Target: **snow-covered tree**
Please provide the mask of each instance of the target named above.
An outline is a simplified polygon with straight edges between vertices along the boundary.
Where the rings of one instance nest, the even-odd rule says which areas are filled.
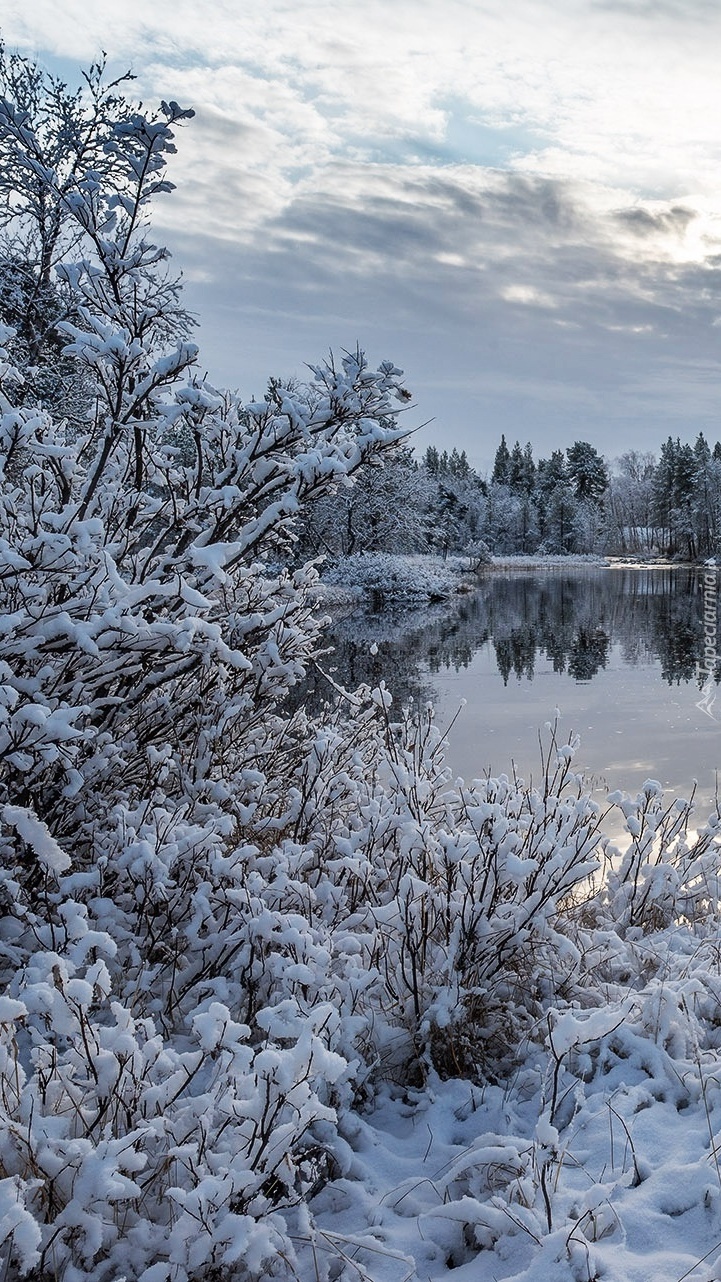
[[[64,319],[75,319],[76,296],[55,270],[82,237],[82,231],[71,207],[80,177],[90,173],[103,182],[108,195],[113,184],[117,201],[127,197],[122,188],[129,175],[117,161],[120,123],[128,124],[133,110],[121,92],[133,79],[129,73],[108,83],[104,57],[84,72],[82,88],[72,92],[61,79],[19,55],[8,52],[0,40],[0,97],[3,101],[3,124],[0,134],[0,313],[14,332],[8,341],[15,361],[23,365],[24,379],[17,398],[20,403],[39,403],[77,425],[87,413],[94,389],[92,381],[83,381],[76,366],[63,355],[57,324]]]
[[[575,497],[580,501],[598,502],[603,496],[608,484],[608,468],[596,449],[587,442],[577,441],[566,450],[567,468],[568,476],[574,487]]]
[[[548,459],[538,461],[537,489],[539,504],[539,528],[542,541],[541,550],[550,553],[566,553],[576,551],[578,542],[577,526],[578,504],[571,481],[566,460],[562,451],[554,450]]]
[[[298,550],[304,555],[328,554],[332,558],[363,552],[389,552],[409,554],[428,550],[432,537],[432,523],[429,514],[435,489],[424,469],[419,467],[407,445],[399,445],[392,451],[387,451],[381,465],[367,468],[354,484],[339,485],[333,494],[321,499],[305,511]]]
[[[652,508],[653,504],[653,479],[656,463],[655,457],[650,452],[628,451],[616,461],[611,471],[605,507],[605,523],[610,549],[622,553],[626,552],[648,554],[653,550],[654,536]]]
[[[511,462],[511,456],[503,433],[500,442],[495,454],[493,470],[491,479],[495,483],[501,485],[506,485],[509,481]]]

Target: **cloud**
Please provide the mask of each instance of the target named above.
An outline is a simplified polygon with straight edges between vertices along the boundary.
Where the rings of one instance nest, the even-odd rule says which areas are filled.
[[[668,233],[683,235],[693,220],[698,217],[698,212],[682,206],[674,206],[654,212],[650,209],[639,205],[617,211],[614,216],[626,228],[641,237],[664,235]]]
[[[527,161],[560,178],[571,161],[577,175],[609,181],[611,172],[629,177],[631,163],[669,182],[694,151],[715,146],[716,38],[721,30],[721,14],[715,6],[689,6],[686,21],[677,7],[654,5],[653,15],[638,6],[520,0],[512,6],[463,0],[370,0],[363,5],[330,5],[324,0],[269,0],[251,9],[221,0],[211,0],[201,15],[191,0],[157,0],[151,9],[139,0],[126,0],[121,9],[105,0],[88,7],[77,0],[35,0],[31,9],[12,0],[4,16],[5,38],[71,58],[93,56],[103,46],[117,59],[132,58],[145,89],[176,75],[210,105],[241,75],[256,78],[260,95],[237,96],[235,105],[267,113],[266,95],[289,122],[288,108],[298,112],[299,129],[311,116],[334,125],[340,145],[376,146],[390,137],[442,142],[457,118],[501,128],[525,124],[548,135],[545,148],[526,142]]]
[[[208,332],[209,346],[223,366],[227,380],[258,388],[268,371],[303,374],[303,359],[313,359],[329,346],[351,346],[360,339],[377,359],[388,356],[406,367],[419,404],[418,420],[435,414],[437,424],[420,443],[447,427],[478,463],[491,457],[501,429],[544,451],[583,436],[605,452],[621,453],[632,439],[639,448],[656,448],[669,432],[687,435],[699,417],[708,431],[718,369],[710,325],[718,314],[720,273],[696,262],[678,264],[666,251],[676,242],[686,218],[656,205],[643,225],[642,254],[636,226],[629,231],[611,196],[599,202],[592,187],[512,174],[348,164],[308,180],[276,217],[265,223],[250,254],[226,244],[211,291],[223,304],[221,324]],[[246,337],[234,346],[231,335],[264,337],[257,353]],[[198,241],[182,246],[181,260],[198,252]]]
[[[358,338],[407,366],[424,414],[448,418],[473,457],[484,457],[485,439],[506,432],[563,445],[580,430],[603,449],[628,448],[630,432],[645,449],[657,445],[665,427],[686,435],[711,420],[721,279],[721,179],[717,144],[719,8],[702,0],[646,4],[640,0],[518,0],[513,5],[460,0],[369,0],[362,6],[319,0],[267,0],[253,6],[210,0],[201,13],[194,0],[86,4],[84,0],[9,0],[2,17],[5,39],[32,52],[59,58],[62,73],[105,48],[118,71],[131,62],[144,101],[173,97],[198,113],[181,138],[171,172],[179,190],[157,206],[155,225],[187,272],[190,303],[203,315],[209,362],[221,380],[261,387],[264,373],[299,369],[328,345],[353,345]]]
[[[518,284],[507,286],[501,290],[500,295],[505,301],[526,306],[554,309],[557,305],[555,300],[549,295],[531,285]]]

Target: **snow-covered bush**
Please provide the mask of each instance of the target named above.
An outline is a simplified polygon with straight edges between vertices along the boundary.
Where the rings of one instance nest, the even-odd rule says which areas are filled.
[[[347,556],[324,572],[324,581],[331,585],[356,591],[359,595],[379,604],[400,601],[440,601],[457,592],[462,584],[462,576],[468,567],[463,558],[451,557],[442,562],[437,557],[418,555],[401,556],[385,552],[370,552]]]
[[[487,544],[480,538],[469,543],[465,549],[465,553],[469,560],[471,569],[475,572],[479,571],[482,566],[487,566],[492,564],[493,558]]]
[[[593,908],[600,921],[607,916],[614,924],[615,931],[624,936],[628,933],[661,931],[680,921],[690,922],[702,929],[708,920],[715,920],[721,898],[721,882],[719,878],[719,848],[721,844],[721,815],[718,810],[696,831],[688,831],[693,809],[693,795],[690,801],[678,798],[665,802],[660,782],[648,779],[634,799],[621,791],[611,794],[608,801],[622,814],[624,828],[630,839],[623,852],[615,845],[607,845],[608,868]]]
[[[281,711],[285,692],[300,679],[319,632],[307,592],[315,570],[270,570],[289,540],[299,506],[402,436],[393,418],[393,398],[406,399],[399,372],[389,362],[372,372],[361,351],[314,369],[312,385],[294,394],[276,384],[267,400],[248,405],[191,377],[196,350],[187,340],[177,283],[143,223],[148,199],[169,187],[162,173],[176,124],[189,114],[165,104],[158,119],[122,110],[101,151],[111,159],[103,171],[78,165],[70,179],[54,168],[27,103],[1,103],[2,152],[73,228],[68,241],[80,251],[57,268],[74,301],[74,319],[58,323],[81,378],[94,386],[94,415],[82,433],[33,404],[14,405],[13,392],[22,376],[2,352],[0,567],[6,611],[0,637],[0,809],[4,919],[1,938],[3,1074],[0,1168],[7,1211],[1,1232],[7,1267],[55,1277],[141,1275],[188,1277],[239,1264],[255,1275],[291,1250],[282,1222],[266,1213],[300,1198],[327,1163],[325,1135],[353,1072],[331,1045],[348,1031],[323,995],[336,989],[323,939],[283,886],[282,861],[274,846],[301,821],[292,786],[316,740],[305,716]],[[77,124],[93,128],[93,103],[68,106]],[[19,236],[33,222],[21,202]]]

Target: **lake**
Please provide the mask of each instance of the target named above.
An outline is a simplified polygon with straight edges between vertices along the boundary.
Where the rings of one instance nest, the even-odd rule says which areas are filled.
[[[444,606],[356,613],[333,624],[334,656],[326,661],[340,681],[352,686],[384,676],[397,701],[433,701],[440,726],[450,726],[447,760],[454,773],[469,780],[485,773],[509,773],[514,766],[527,781],[539,774],[538,734],[559,710],[558,742],[566,742],[573,731],[582,742],[574,763],[600,798],[606,789],[635,793],[647,778],[657,779],[671,794],[688,797],[696,780],[700,815],[712,804],[721,763],[721,695],[713,702],[721,672],[717,663],[714,682],[705,685],[698,668],[704,653],[704,604],[716,622],[712,644],[719,634],[716,572],[690,568],[610,566],[488,572],[475,592]],[[711,716],[698,706],[704,699]]]

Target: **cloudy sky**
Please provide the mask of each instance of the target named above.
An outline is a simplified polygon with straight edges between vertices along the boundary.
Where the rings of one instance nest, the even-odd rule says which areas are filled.
[[[171,175],[179,189],[158,208],[153,222],[186,274],[189,304],[201,318],[202,361],[213,379],[259,396],[269,374],[302,374],[306,362],[361,341],[374,363],[388,357],[404,368],[415,399],[409,424],[433,420],[415,439],[464,449],[482,470],[491,462],[499,437],[532,441],[537,455],[585,438],[611,458],[629,448],[655,450],[667,435],[721,437],[721,5],[712,0],[253,0],[6,0],[0,22],[7,46],[35,56],[76,83],[78,67],[106,49],[112,70],[134,69],[138,95],[148,104],[171,96],[198,113],[183,133]]]

